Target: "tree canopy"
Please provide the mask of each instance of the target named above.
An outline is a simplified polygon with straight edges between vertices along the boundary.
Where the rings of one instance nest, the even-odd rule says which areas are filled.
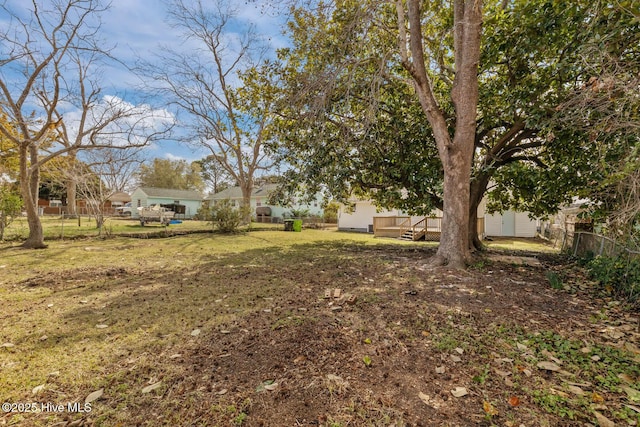
[[[137,180],[139,185],[145,187],[152,187],[182,190],[194,190],[203,192],[205,185],[201,175],[201,165],[197,162],[188,163],[186,160],[177,160],[163,159],[155,158],[151,164],[141,164],[137,174]]]
[[[479,96],[472,175],[470,181],[470,242],[475,235],[475,209],[487,193],[491,201],[489,207],[498,210],[514,208],[542,216],[555,212],[560,204],[569,202],[574,195],[585,194],[602,178],[602,164],[609,164],[629,149],[630,138],[619,138],[621,125],[630,113],[622,107],[637,98],[637,88],[627,76],[637,76],[638,17],[630,2],[604,2],[535,0],[531,1],[486,2],[478,76]],[[408,71],[402,64],[395,39],[399,31],[390,2],[341,2],[312,11],[305,9],[297,10],[290,30],[294,46],[281,52],[280,84],[285,105],[273,148],[280,159],[292,165],[290,181],[326,187],[334,197],[346,202],[351,194],[365,194],[381,206],[423,214],[443,204],[443,167],[436,150],[433,125],[427,121]],[[455,135],[455,107],[448,95],[456,75],[453,36],[453,14],[444,1],[422,2],[425,52],[431,53],[426,63],[434,97],[444,114],[449,135]],[[604,96],[594,99],[592,85],[596,82],[602,90],[607,81],[620,82],[620,91],[601,91]],[[604,102],[615,92],[621,98],[615,102]],[[605,125],[604,116],[618,125]],[[592,56],[596,46],[601,55]]]

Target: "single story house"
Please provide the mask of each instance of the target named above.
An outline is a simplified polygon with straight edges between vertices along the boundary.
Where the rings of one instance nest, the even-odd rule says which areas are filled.
[[[136,208],[143,207],[148,207],[155,204],[166,205],[172,205],[170,208],[176,212],[176,218],[184,218],[188,219],[194,217],[202,204],[202,196],[199,192],[191,190],[182,190],[147,187],[138,187],[131,195],[132,217],[135,218],[140,217]]]
[[[282,218],[292,216],[293,211],[307,210],[311,216],[323,216],[322,201],[321,197],[317,196],[311,203],[304,203],[294,200],[292,205],[287,207],[279,205],[269,204],[269,196],[271,192],[276,191],[278,184],[264,184],[254,188],[251,195],[250,202],[252,215],[260,222],[280,222]],[[214,204],[218,201],[223,200],[229,200],[233,206],[240,206],[243,198],[241,188],[237,186],[233,186],[204,198],[204,202]]]
[[[422,216],[411,216],[399,210],[380,210],[369,200],[354,200],[351,207],[341,205],[338,214],[338,229],[344,231],[368,232],[378,236],[392,237],[396,236],[409,226],[414,228],[414,234],[416,226],[422,229],[421,237],[431,232],[433,241],[437,239],[440,231],[440,221],[443,212],[437,210],[426,219]],[[500,237],[535,237],[538,231],[539,221],[530,219],[528,213],[511,211],[493,214],[486,213],[486,204],[483,199],[478,209],[478,229],[481,237],[489,236]],[[414,236],[418,236],[417,232]]]

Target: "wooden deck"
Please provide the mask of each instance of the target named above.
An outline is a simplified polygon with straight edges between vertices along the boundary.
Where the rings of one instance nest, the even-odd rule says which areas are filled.
[[[440,241],[442,217],[425,217],[412,223],[411,217],[405,216],[391,216],[389,217],[373,217],[373,225],[374,237],[389,237],[416,241],[420,240],[433,241]],[[478,233],[481,238],[484,237],[484,218],[478,218]]]

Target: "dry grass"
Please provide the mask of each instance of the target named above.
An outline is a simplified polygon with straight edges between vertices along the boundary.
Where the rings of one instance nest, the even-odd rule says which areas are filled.
[[[273,301],[305,287],[299,280],[308,280],[310,268],[322,268],[322,259],[342,259],[345,265],[354,265],[358,260],[342,254],[341,247],[399,247],[422,250],[425,244],[373,238],[369,235],[310,230],[299,233],[266,230],[234,235],[201,234],[163,239],[125,239],[52,241],[47,250],[27,251],[8,245],[0,248],[0,299],[2,303],[0,320],[0,402],[82,402],[90,392],[104,388],[107,405],[96,401],[91,421],[98,425],[127,425],[128,407],[157,406],[156,414],[169,424],[170,414],[178,407],[189,413],[189,402],[173,400],[170,395],[160,403],[154,393],[142,394],[141,389],[161,381],[159,394],[165,393],[168,380],[184,376],[183,369],[171,362],[199,338],[194,331],[199,330],[202,337],[229,327],[239,320],[263,310]],[[0,416],[0,425],[47,425],[81,415],[41,413]],[[218,408],[222,418],[243,413],[238,408]],[[547,250],[541,245],[526,244],[526,250]],[[318,255],[317,262],[310,263],[310,253]],[[44,386],[38,393],[32,393],[37,386]],[[523,249],[522,241],[513,245]]]

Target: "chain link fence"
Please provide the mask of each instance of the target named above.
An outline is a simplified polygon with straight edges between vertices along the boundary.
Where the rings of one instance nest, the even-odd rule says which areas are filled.
[[[636,307],[640,307],[640,251],[629,248],[611,238],[591,232],[581,231],[565,232],[558,236],[555,241],[562,251],[576,257],[587,269],[591,277],[597,280],[609,293],[625,299]]]

